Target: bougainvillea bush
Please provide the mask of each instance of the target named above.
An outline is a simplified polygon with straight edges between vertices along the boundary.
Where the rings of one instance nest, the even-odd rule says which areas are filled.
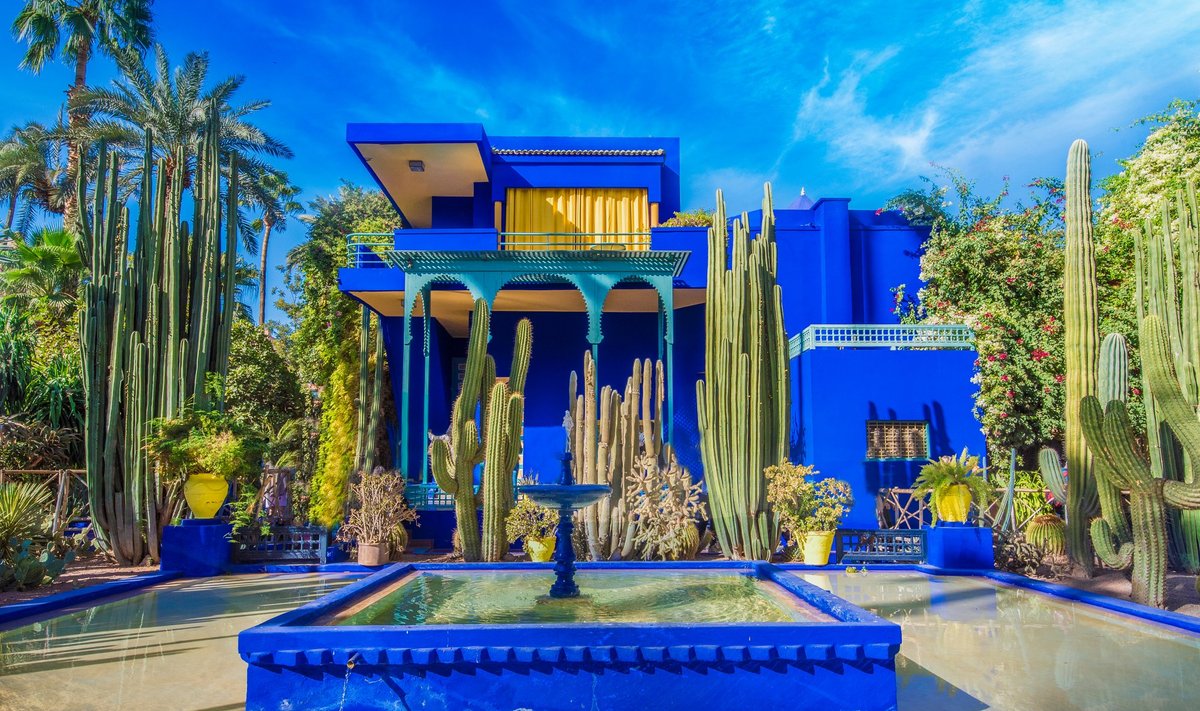
[[[921,263],[921,276],[925,284],[914,301],[903,285],[894,290],[897,318],[903,322],[966,324],[975,330],[978,353],[976,411],[988,439],[991,458],[1005,458],[1010,446],[1026,451],[1061,437],[1064,389],[1062,314],[1062,185],[1056,180],[1033,181],[1029,198],[1023,202],[1010,199],[1008,180],[996,197],[979,196],[973,184],[954,171],[945,170],[946,186],[940,186],[927,178],[925,191],[907,191],[888,203],[887,209],[899,209],[914,223],[931,225],[931,233]]]

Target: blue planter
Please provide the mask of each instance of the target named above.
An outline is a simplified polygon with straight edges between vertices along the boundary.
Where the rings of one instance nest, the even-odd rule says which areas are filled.
[[[166,526],[162,533],[160,569],[165,572],[178,572],[187,577],[208,577],[223,574],[231,562],[232,545],[231,540],[232,526],[212,519],[187,519],[178,526]]]

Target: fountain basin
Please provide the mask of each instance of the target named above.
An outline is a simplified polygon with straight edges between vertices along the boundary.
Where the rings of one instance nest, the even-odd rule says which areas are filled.
[[[641,709],[653,698],[655,708],[718,707],[760,704],[770,707],[892,709],[896,703],[895,657],[900,643],[900,628],[775,566],[761,563],[604,563],[579,565],[584,598],[541,602],[513,588],[540,589],[552,567],[545,564],[397,564],[341,590],[241,633],[238,651],[248,665],[247,709],[384,707],[513,709]],[[688,600],[695,601],[696,614],[687,618]],[[512,589],[504,601],[486,599]]]
[[[589,484],[540,484],[536,485],[524,485],[519,488],[520,493],[526,495],[538,505],[556,510],[567,509],[579,509],[597,502],[611,493],[611,487],[607,485]]]

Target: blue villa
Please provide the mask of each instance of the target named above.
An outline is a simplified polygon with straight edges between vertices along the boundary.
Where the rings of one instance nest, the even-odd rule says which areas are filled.
[[[397,410],[396,464],[410,475],[409,495],[429,526],[446,507],[427,468],[428,432],[445,432],[457,389],[474,299],[483,298],[493,306],[493,351],[503,377],[516,321],[527,316],[534,325],[534,348],[526,399],[523,476],[557,477],[570,372],[579,369],[587,349],[597,358],[599,385],[623,386],[635,358],[661,358],[667,367],[667,436],[695,477],[702,478],[694,389],[704,367],[704,319],[708,240],[706,228],[659,226],[680,209],[680,163],[678,138],[490,137],[480,124],[350,124],[346,140],[404,219],[393,235],[352,235],[350,265],[339,272],[340,288],[380,316]],[[891,287],[919,285],[919,255],[929,230],[909,225],[899,213],[851,209],[848,199],[803,197],[775,212],[783,303],[793,371],[792,459],[851,482],[857,500],[847,528],[877,528],[876,491],[909,485],[926,459],[960,451],[984,452],[984,440],[972,408],[974,349],[966,327],[898,325]],[[747,213],[752,227],[762,221],[760,210]]]

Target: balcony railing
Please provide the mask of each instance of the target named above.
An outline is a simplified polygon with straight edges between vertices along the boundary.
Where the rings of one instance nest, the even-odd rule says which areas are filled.
[[[388,266],[388,255],[395,250],[394,233],[381,233],[352,233],[347,235],[347,266],[358,268],[369,266]]]
[[[507,250],[611,250],[615,251],[632,250],[649,250],[651,245],[651,234],[647,232],[616,232],[594,233],[564,232],[501,232],[499,236],[499,248]]]
[[[836,324],[832,325],[811,325],[789,340],[790,357],[794,357],[805,351],[817,348],[870,348],[907,349],[970,349],[974,347],[974,335],[972,330],[964,325],[869,325]]]

